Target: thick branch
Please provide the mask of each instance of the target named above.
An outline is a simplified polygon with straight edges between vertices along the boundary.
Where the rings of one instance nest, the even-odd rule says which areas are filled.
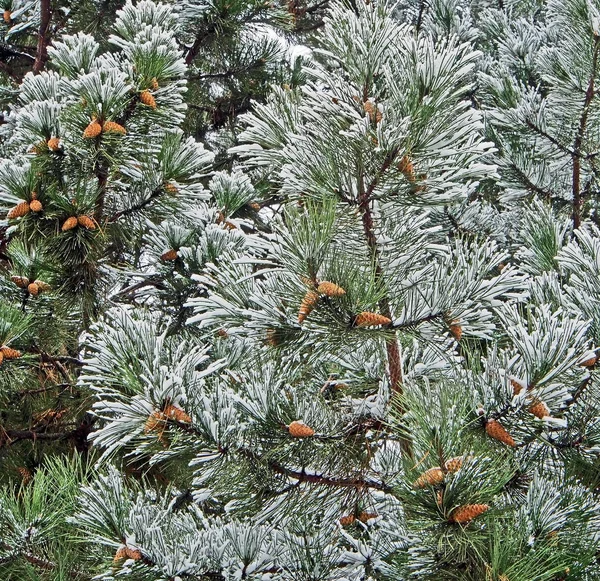
[[[38,73],[44,68],[47,57],[47,47],[50,41],[50,32],[49,28],[52,14],[51,9],[51,0],[40,0],[40,26],[38,36],[38,41],[35,60],[33,67],[33,72]]]

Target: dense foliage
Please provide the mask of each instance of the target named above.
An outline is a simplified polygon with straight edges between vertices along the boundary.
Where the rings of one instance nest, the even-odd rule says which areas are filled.
[[[4,213],[0,287],[0,578],[14,580],[192,581],[213,579],[338,580],[591,581],[600,578],[600,395],[595,348],[600,342],[600,243],[597,208],[599,109],[600,3],[594,0],[375,2],[263,2],[40,2],[6,3],[0,34],[3,115],[0,130],[0,210]]]

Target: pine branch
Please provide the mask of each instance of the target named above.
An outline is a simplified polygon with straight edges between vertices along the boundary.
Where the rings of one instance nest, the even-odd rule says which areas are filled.
[[[38,34],[38,41],[35,60],[33,67],[33,72],[38,73],[42,71],[45,65],[48,56],[47,53],[47,47],[50,41],[50,30],[49,30],[52,12],[51,7],[51,0],[40,0],[40,26]]]
[[[376,480],[361,478],[341,478],[327,475],[306,473],[304,469],[300,470],[295,470],[288,468],[273,460],[264,460],[258,453],[246,448],[239,448],[234,451],[251,460],[261,463],[266,462],[270,469],[277,473],[293,479],[300,483],[305,482],[325,486],[360,489],[376,489],[388,493],[392,492],[392,488],[384,483]]]
[[[572,192],[573,194],[572,209],[572,218],[574,230],[580,227],[581,219],[581,212],[583,204],[583,198],[581,193],[580,176],[581,172],[580,159],[584,135],[586,130],[590,107],[592,101],[595,95],[595,78],[597,74],[598,62],[598,55],[600,48],[600,36],[595,35],[592,62],[592,68],[588,85],[585,96],[582,113],[580,119],[578,131],[574,141],[573,150]]]
[[[31,564],[45,571],[53,571],[57,569],[59,565],[50,560],[39,557],[27,551],[21,552],[15,552],[15,548],[3,543],[2,546],[3,550],[13,552],[13,554],[7,557],[0,558],[0,565],[14,562],[17,558],[21,557]],[[83,579],[90,580],[93,578],[89,576],[83,577],[83,572],[79,571],[67,571],[66,573],[70,578],[82,581]],[[65,571],[61,568],[61,574]]]
[[[383,270],[380,264],[379,250],[377,244],[374,228],[374,224],[370,206],[371,202],[371,197],[384,174],[388,170],[396,156],[397,148],[388,153],[380,169],[367,188],[361,183],[362,192],[359,197],[359,205],[364,232],[368,246],[374,258],[375,262],[376,273],[379,278],[383,278]],[[387,340],[387,352],[391,386],[393,391],[400,394],[402,393],[402,375],[400,355],[396,338]],[[391,319],[392,315],[389,300],[386,295],[380,301],[380,305],[381,314]]]

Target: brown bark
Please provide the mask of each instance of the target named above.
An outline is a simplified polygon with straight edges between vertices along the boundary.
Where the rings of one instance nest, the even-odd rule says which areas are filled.
[[[40,0],[40,26],[38,34],[38,40],[35,61],[33,67],[33,72],[38,73],[42,71],[47,60],[47,48],[50,41],[50,29],[49,31],[52,13],[50,0]]]

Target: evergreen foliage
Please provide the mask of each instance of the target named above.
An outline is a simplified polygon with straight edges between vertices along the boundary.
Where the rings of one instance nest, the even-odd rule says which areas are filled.
[[[41,51],[30,68],[13,54],[3,62],[5,112],[0,134],[0,210],[4,215],[0,317],[0,577],[12,580],[195,581],[212,579],[337,580],[591,581],[600,577],[600,508],[599,489],[600,395],[596,366],[600,329],[600,242],[596,194],[597,98],[600,3],[585,0],[494,3],[447,0],[269,4],[259,1],[82,4],[78,16],[52,2],[51,23],[44,26],[44,1],[11,6],[4,38]]]

